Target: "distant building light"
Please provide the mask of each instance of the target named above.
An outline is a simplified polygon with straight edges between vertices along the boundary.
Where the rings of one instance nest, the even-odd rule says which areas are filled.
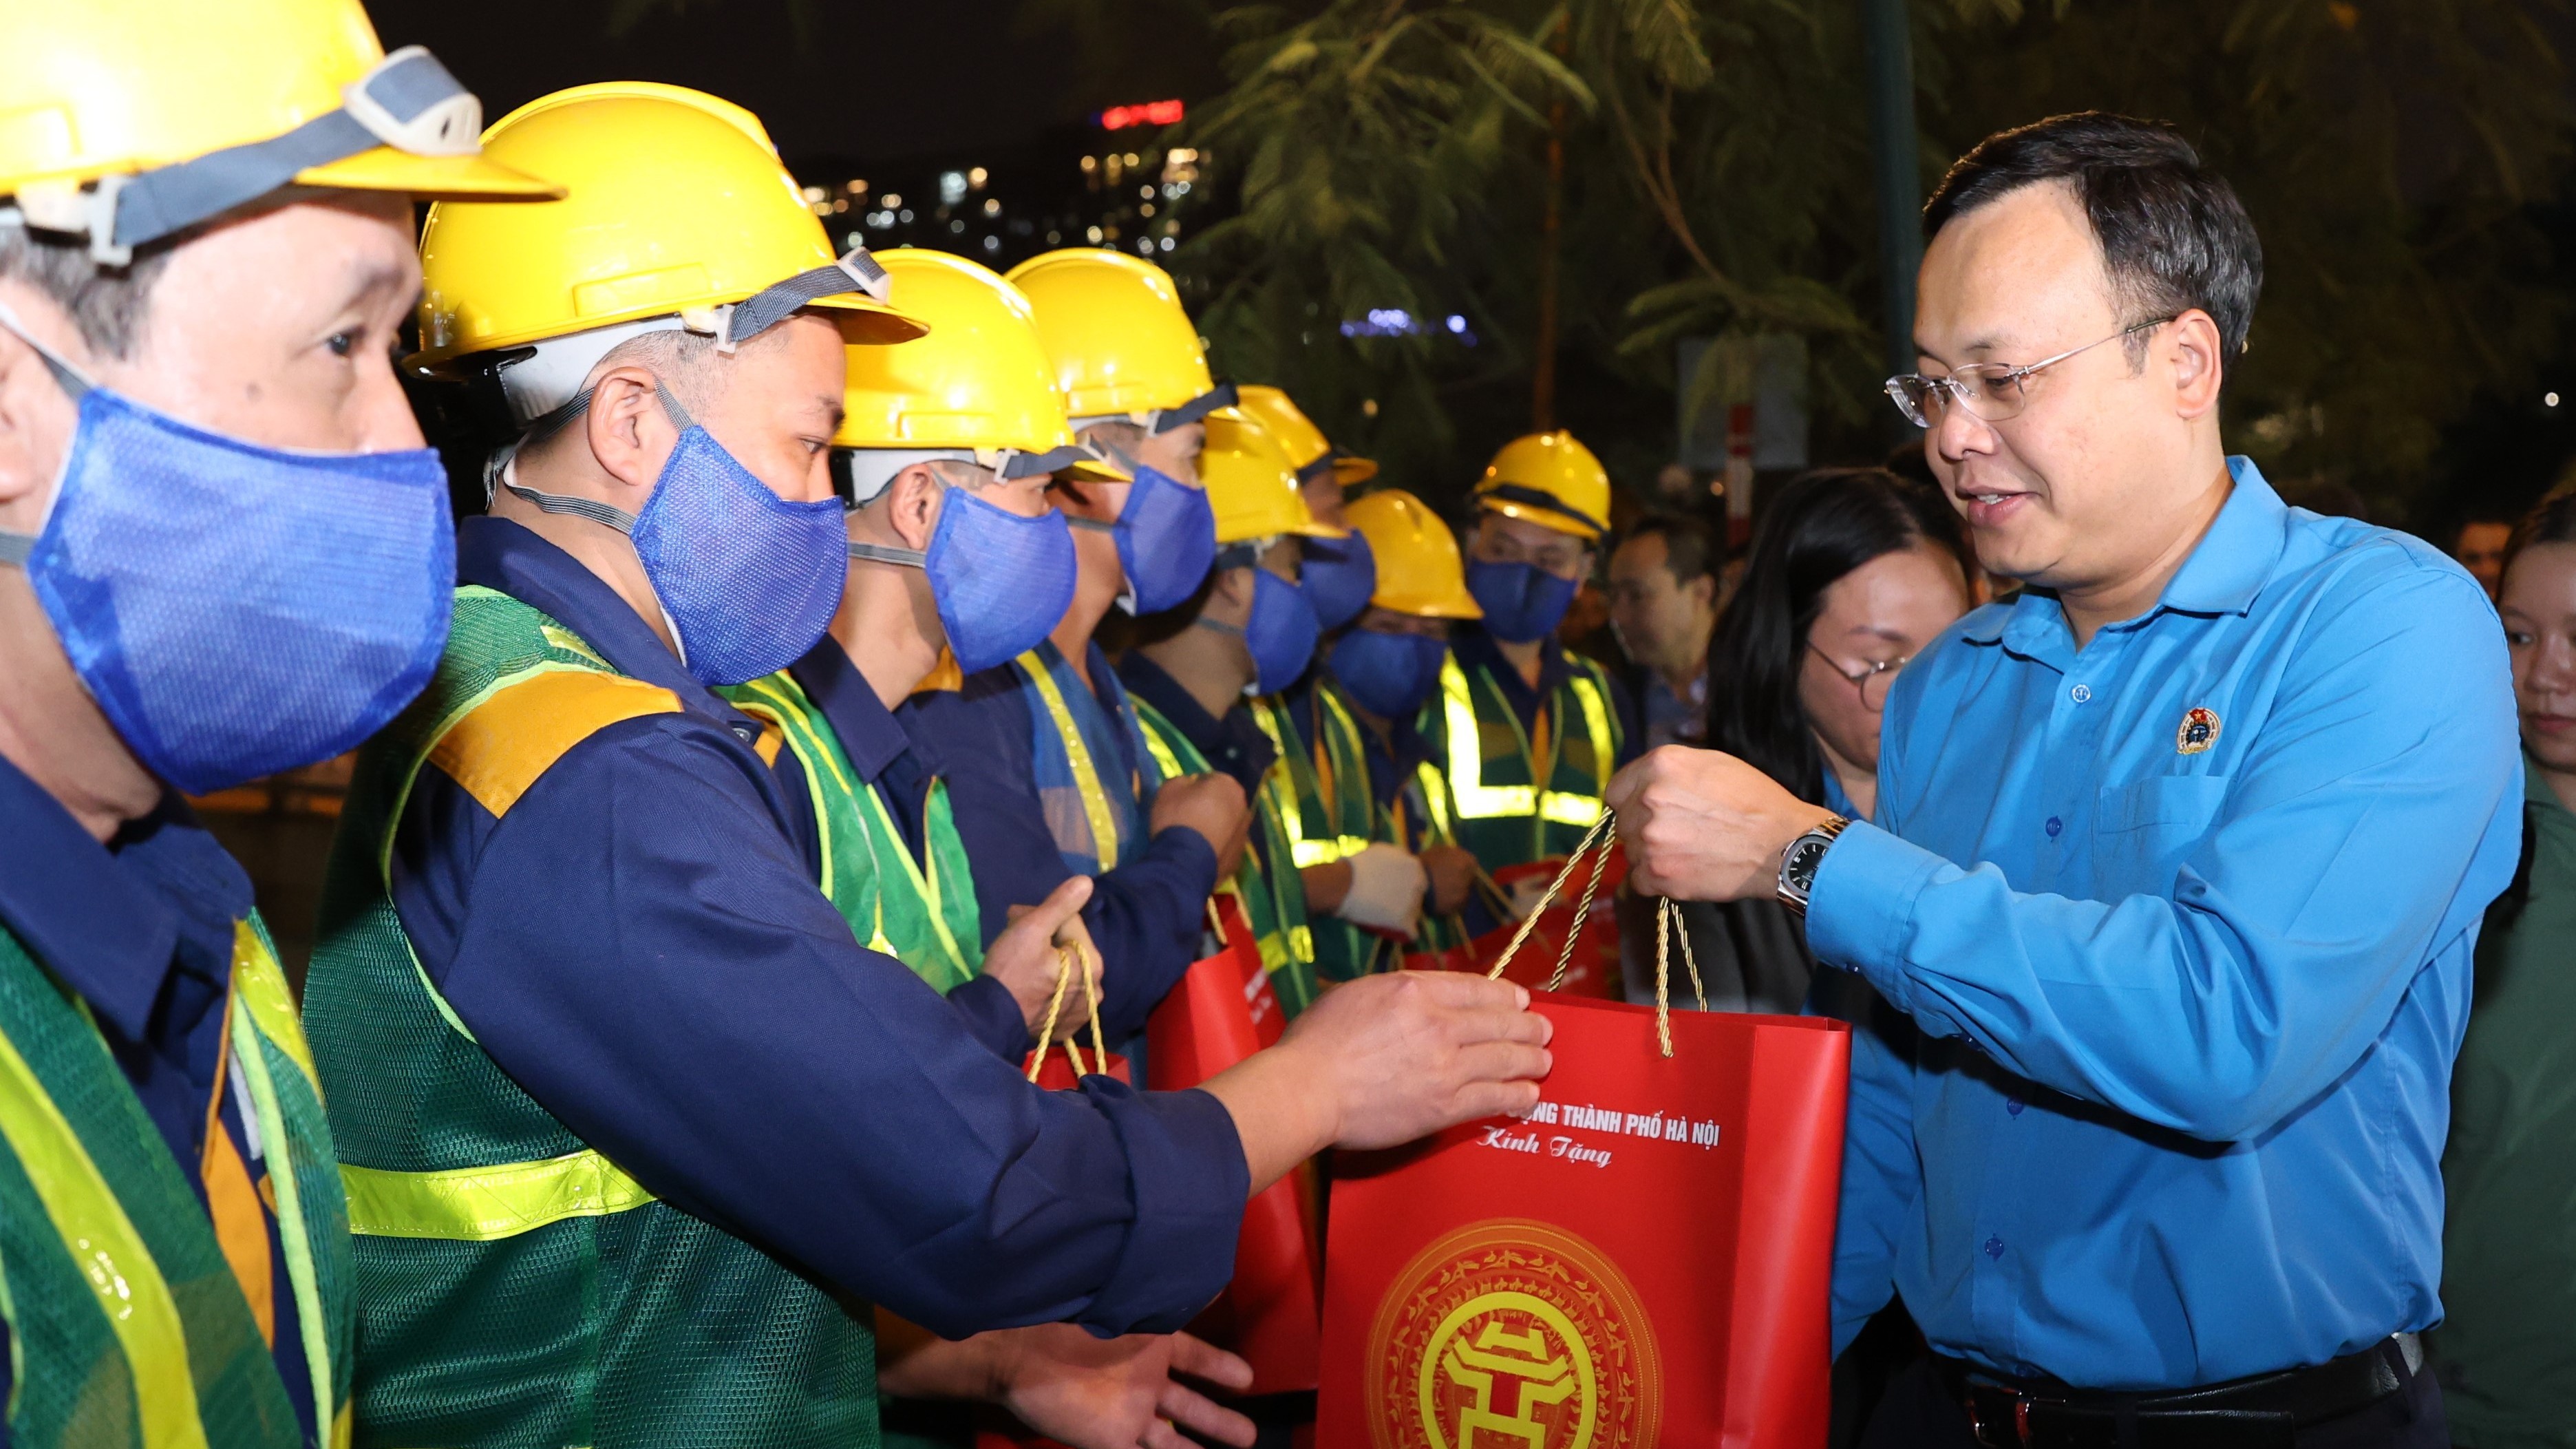
[[[2545,406],[2554,409],[2560,405],[2560,395],[2553,391],[2545,394],[2544,401]]]
[[[998,198],[989,198],[984,202],[983,211],[986,216],[997,216],[1001,213],[1002,205]]]
[[[903,204],[903,197],[896,193],[888,193],[882,197],[883,205],[889,209],[900,208]]]
[[[914,217],[913,211],[907,207],[898,212],[898,219],[905,224],[913,221]]]
[[[989,173],[985,167],[977,166],[969,169],[966,176],[967,182],[971,188],[980,189],[986,185]]]
[[[1122,159],[1125,167],[1134,168],[1140,164],[1139,156],[1135,153],[1125,153]]]
[[[1102,229],[1096,225],[1086,228],[1086,240],[1097,245],[1102,239]]]
[[[1095,171],[1098,165],[1097,158],[1086,154],[1080,158],[1080,169],[1087,174]]]
[[[818,186],[807,186],[802,189],[802,198],[809,203],[818,203],[824,201],[827,195],[825,188]]]
[[[1061,245],[1062,235],[1060,231],[1051,229],[1047,234],[1047,240],[1050,246]]]
[[[946,171],[941,173],[938,179],[939,196],[942,204],[953,205],[962,201],[966,195],[968,183],[965,173],[957,171]]]
[[[1116,131],[1144,125],[1162,126],[1177,123],[1184,118],[1184,102],[1175,98],[1128,105],[1111,106],[1098,113],[1095,121],[1103,130]],[[1131,157],[1129,164],[1135,164]]]
[[[1446,320],[1447,329],[1452,333],[1463,333],[1466,329],[1466,320],[1462,315],[1452,314]]]
[[[1150,238],[1139,238],[1137,244],[1140,254],[1151,254],[1155,249],[1154,240]]]
[[[855,196],[866,194],[869,189],[869,183],[863,179],[852,178],[844,183],[844,190],[849,194]]]
[[[1166,252],[1173,250],[1175,243],[1173,238],[1167,235],[1159,240],[1159,250]]]
[[[1140,198],[1149,200],[1155,196],[1155,187],[1148,185],[1139,187]]]
[[[998,252],[1002,245],[1000,237],[993,235],[986,235],[982,240],[983,247],[988,252]]]
[[[949,230],[954,234],[962,234],[966,229],[966,223],[961,219],[952,219],[949,223]]]
[[[831,211],[836,214],[846,213],[849,208],[849,201],[845,198],[835,198],[830,205]]]
[[[1155,216],[1155,207],[1149,202],[1142,204],[1139,208],[1140,215],[1147,218]]]

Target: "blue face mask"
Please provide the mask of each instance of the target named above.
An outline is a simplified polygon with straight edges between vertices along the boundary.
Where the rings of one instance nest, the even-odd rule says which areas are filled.
[[[1484,628],[1496,638],[1505,642],[1526,643],[1542,639],[1558,626],[1579,588],[1578,581],[1557,576],[1528,563],[1494,563],[1470,560],[1465,567],[1466,587],[1482,609]]]
[[[1422,705],[1434,688],[1448,647],[1444,639],[1409,633],[1382,633],[1363,628],[1350,631],[1338,641],[1329,658],[1334,676],[1356,704],[1370,713],[1391,720],[1409,719]]]
[[[1151,614],[1183,604],[1195,593],[1214,561],[1217,548],[1212,505],[1204,489],[1185,485],[1149,467],[1138,467],[1117,520],[1113,524],[1067,515],[1072,527],[1113,534],[1128,588],[1117,603],[1133,615]]]
[[[835,497],[804,504],[783,499],[741,464],[664,389],[660,402],[681,434],[642,510],[631,515],[606,504],[538,492],[505,478],[501,485],[547,511],[583,516],[630,535],[649,582],[678,637],[687,671],[701,683],[711,686],[743,683],[791,664],[822,638],[845,584],[843,507]]]
[[[0,533],[0,562],[22,566],[77,675],[136,758],[177,790],[200,795],[347,752],[389,722],[430,680],[446,640],[454,576],[454,546],[445,472],[434,450],[337,455],[263,447],[198,428],[99,387],[33,341],[1,310],[0,325],[39,351],[80,410],[58,494],[40,536]]]
[[[850,541],[849,558],[925,568],[951,653],[962,673],[970,674],[1008,662],[1042,642],[1062,619],[1076,591],[1077,559],[1065,516],[1052,511],[1026,518],[978,498],[964,488],[951,486],[944,493],[940,516],[926,552]]]
[[[1255,666],[1256,678],[1245,690],[1246,695],[1273,694],[1290,686],[1305,672],[1321,634],[1311,605],[1297,586],[1264,569],[1255,566],[1253,604],[1246,624],[1240,627],[1203,617],[1195,621],[1202,627],[1243,638]]]
[[[1304,541],[1300,587],[1308,596],[1322,629],[1330,631],[1349,623],[1366,610],[1376,587],[1376,569],[1372,551],[1365,536],[1355,530],[1346,538],[1337,540],[1313,538]]]

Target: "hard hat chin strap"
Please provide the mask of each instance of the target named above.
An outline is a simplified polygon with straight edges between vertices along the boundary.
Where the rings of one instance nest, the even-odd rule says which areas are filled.
[[[419,156],[472,156],[480,153],[481,105],[426,49],[413,45],[393,52],[343,90],[343,105],[285,133],[139,173],[102,176],[85,189],[75,183],[23,186],[14,200],[26,226],[88,237],[92,258],[105,267],[130,265],[134,251],[291,184],[300,173],[385,146]]]

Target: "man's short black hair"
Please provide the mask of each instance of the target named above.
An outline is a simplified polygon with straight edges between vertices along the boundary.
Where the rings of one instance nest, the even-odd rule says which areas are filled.
[[[1714,530],[1702,520],[1679,515],[1653,514],[1641,519],[1629,528],[1620,544],[1646,537],[1660,537],[1665,542],[1665,565],[1678,586],[1686,587],[1696,579],[1712,576],[1724,560]]]
[[[2205,167],[2193,146],[2163,124],[2100,112],[2084,112],[2051,118],[1990,136],[1955,163],[1926,204],[1922,218],[1927,241],[1952,219],[2028,185],[2062,181],[2072,186],[2100,246],[2124,323],[2144,323],[2196,308],[2212,316],[2220,332],[2222,368],[2232,367],[2242,351],[2263,278],[2260,240],[2230,184]],[[2144,336],[2131,336],[2132,365],[2144,357]]]
[[[93,353],[118,360],[130,359],[141,334],[153,286],[166,266],[172,248],[166,244],[138,253],[129,267],[105,268],[92,259],[85,243],[34,231],[22,225],[0,223],[0,277],[26,284],[60,305]]]

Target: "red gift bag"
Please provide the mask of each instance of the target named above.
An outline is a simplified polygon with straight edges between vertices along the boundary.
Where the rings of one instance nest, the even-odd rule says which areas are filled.
[[[1255,1195],[1246,1205],[1232,1281],[1191,1331],[1246,1358],[1255,1372],[1250,1394],[1314,1389],[1318,1379],[1321,1281],[1312,1173],[1303,1168]],[[1212,904],[1221,950],[1195,963],[1152,1013],[1148,1025],[1148,1085],[1157,1091],[1192,1088],[1279,1039],[1283,1018],[1240,904],[1230,895],[1219,895]]]
[[[1614,844],[1595,856],[1595,867],[1577,875],[1572,862],[1542,861],[1503,869],[1480,881],[1490,904],[1507,923],[1460,946],[1441,951],[1407,954],[1401,963],[1408,969],[1491,971],[1497,961],[1512,960],[1502,975],[1522,985],[1596,999],[1616,999],[1621,978],[1615,896],[1627,873],[1623,852]],[[1518,904],[1529,883],[1554,880],[1558,885],[1529,909]],[[1590,890],[1577,900],[1566,888],[1593,877]],[[1551,981],[1549,963],[1565,960],[1562,981]],[[1570,936],[1577,942],[1570,956],[1560,950]],[[1528,934],[1517,955],[1512,952],[1526,925]]]
[[[1533,1007],[1554,1021],[1554,1068],[1529,1119],[1474,1123],[1393,1152],[1339,1156],[1332,1192],[1318,1442],[1375,1449],[1727,1447],[1731,1449],[1813,1449],[1826,1439],[1829,1389],[1829,1289],[1849,1049],[1848,1027],[1833,1020],[1688,1012],[1540,994]]]

